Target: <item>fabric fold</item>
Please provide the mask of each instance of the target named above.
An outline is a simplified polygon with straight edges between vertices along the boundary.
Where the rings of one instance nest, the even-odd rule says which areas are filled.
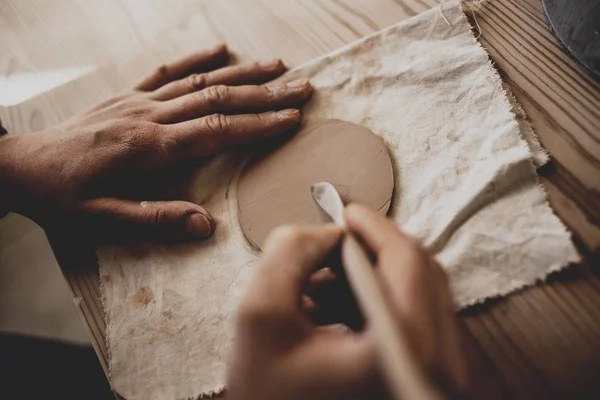
[[[435,253],[449,275],[457,304],[462,307],[505,294],[543,278],[549,273],[579,260],[568,231],[553,213],[537,180],[533,160],[539,165],[547,159],[514,99],[510,99],[483,49],[475,39],[458,1],[451,1],[290,71],[281,80],[309,78],[315,88],[315,95],[304,111],[305,118],[336,118],[364,125],[384,140],[392,158],[396,182],[390,218]],[[224,387],[227,353],[233,338],[233,321],[237,303],[255,269],[259,257],[244,239],[237,220],[236,186],[240,168],[247,155],[242,152],[228,152],[213,159],[198,172],[188,188],[188,199],[207,207],[218,222],[215,235],[207,241],[170,246],[105,247],[98,249],[101,281],[108,322],[107,332],[113,388],[127,399],[173,399],[192,398]]]

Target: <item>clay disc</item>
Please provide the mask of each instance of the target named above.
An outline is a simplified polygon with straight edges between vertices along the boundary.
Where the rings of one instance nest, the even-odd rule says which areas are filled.
[[[311,184],[326,181],[334,185],[339,192],[345,204],[358,201],[386,214],[391,202],[394,184],[392,167],[388,152],[382,140],[365,127],[339,120],[313,120],[305,122],[295,135],[276,149],[249,162],[242,173],[238,185],[238,204],[240,225],[247,239],[258,248],[262,247],[267,236],[273,228],[286,224],[303,225],[321,224],[331,220],[318,208],[311,195]]]

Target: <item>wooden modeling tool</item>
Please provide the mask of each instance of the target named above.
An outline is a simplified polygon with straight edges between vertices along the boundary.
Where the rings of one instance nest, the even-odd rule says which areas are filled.
[[[424,375],[409,347],[408,339],[402,326],[402,322],[396,317],[382,290],[373,266],[366,252],[358,242],[351,234],[347,233],[343,238],[341,250],[342,262],[351,287],[366,320],[373,332],[377,346],[378,357],[381,364],[385,380],[391,392],[396,399],[439,399],[443,398],[439,392]],[[311,188],[312,195],[317,204],[329,215],[336,224],[345,229],[346,225],[343,213],[344,205],[335,187],[326,181],[313,184]]]

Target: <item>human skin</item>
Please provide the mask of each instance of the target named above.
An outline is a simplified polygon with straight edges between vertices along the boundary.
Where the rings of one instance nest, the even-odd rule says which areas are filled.
[[[237,66],[226,66],[229,55],[227,48],[221,45],[160,67],[134,87],[71,119],[61,125],[44,131],[0,136],[0,209],[19,213],[33,220],[46,229],[70,229],[95,241],[175,241],[201,239],[210,236],[216,226],[209,212],[200,205],[172,198],[160,198],[155,187],[184,175],[206,159],[225,149],[275,137],[292,129],[300,123],[300,108],[310,97],[313,89],[305,79],[285,84],[268,83],[287,71],[280,59]]]
[[[195,203],[168,199],[155,200],[155,188],[224,149],[276,137],[295,128],[301,121],[299,107],[308,100],[313,90],[306,80],[277,85],[269,82],[286,71],[280,60],[224,68],[229,54],[225,46],[219,46],[161,67],[133,88],[58,126],[44,131],[0,136],[0,208],[23,214],[47,229],[70,229],[95,241],[174,241],[200,239],[210,236],[216,226],[208,210]],[[327,292],[339,278],[329,269],[315,270],[338,243],[344,232],[332,225],[318,228],[280,228],[269,237],[257,276],[240,305],[232,360],[228,373],[228,399],[361,399],[386,396],[368,323],[362,330],[353,333],[316,325],[313,316],[327,304],[320,304],[313,291]],[[347,226],[377,256],[376,270],[413,347],[414,355],[428,377],[446,393],[464,393],[469,387],[469,374],[460,341],[450,290],[443,270],[425,250],[382,217],[364,207],[353,204],[346,209]]]
[[[321,227],[287,227],[276,229],[267,240],[258,271],[239,308],[234,346],[228,374],[228,398],[236,400],[305,399],[368,399],[385,397],[386,392],[378,365],[376,346],[367,321],[365,328],[355,333],[316,325],[310,311],[317,307],[307,295],[317,285],[330,284],[335,278],[330,270],[315,271],[338,245],[343,233],[338,227],[330,225]],[[389,301],[409,339],[413,356],[433,385],[451,398],[468,393],[469,372],[461,342],[455,309],[445,273],[437,262],[413,239],[404,234],[385,218],[364,206],[351,205],[346,208],[345,215],[349,230],[363,241],[376,258],[375,269]]]

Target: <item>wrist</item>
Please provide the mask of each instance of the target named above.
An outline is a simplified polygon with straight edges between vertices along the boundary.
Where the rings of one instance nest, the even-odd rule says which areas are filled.
[[[16,211],[17,206],[16,196],[17,198],[17,184],[19,179],[17,175],[18,169],[18,154],[16,150],[18,138],[15,135],[5,134],[0,136],[0,215],[10,212]]]

